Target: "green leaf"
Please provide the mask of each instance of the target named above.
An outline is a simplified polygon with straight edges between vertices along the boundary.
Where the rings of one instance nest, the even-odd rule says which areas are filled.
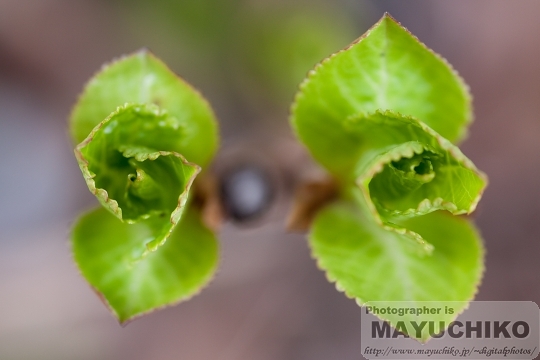
[[[151,223],[158,231],[154,231],[155,237],[146,243],[147,251],[154,251],[165,242],[170,233],[179,220],[186,204],[191,186],[200,169],[197,165],[190,163],[180,154],[169,151],[183,132],[171,116],[154,105],[139,105],[131,104],[119,108],[97,126],[82,143],[77,146],[75,153],[84,177],[91,192],[95,194],[102,205],[121,220],[133,223],[150,218],[156,218]],[[145,251],[141,256],[147,255]]]
[[[411,117],[404,117],[388,111],[348,119],[346,129],[358,139],[357,154],[358,160],[353,173],[357,185],[362,189],[364,208],[369,210],[375,221],[387,229],[403,233],[404,229],[398,225],[400,220],[422,215],[438,210],[446,210],[455,215],[471,213],[476,207],[487,184],[486,178],[458,148],[421,122]],[[406,230],[405,235],[423,246],[425,251],[431,251],[432,247],[418,234]]]
[[[72,246],[75,260],[82,274],[110,308],[120,322],[124,323],[136,317],[158,308],[186,300],[195,295],[209,282],[216,270],[218,262],[218,246],[214,234],[201,223],[200,216],[194,210],[187,209],[166,243],[157,251],[150,253],[144,258],[139,258],[145,243],[156,236],[156,227],[152,218],[133,224],[122,222],[103,208],[99,208],[81,217],[74,227],[72,239]]]
[[[467,307],[467,302],[473,298],[482,276],[484,252],[479,234],[471,223],[460,217],[456,217],[440,211],[402,221],[401,226],[419,234],[433,245],[434,249],[430,256],[419,254],[401,234],[383,229],[368,218],[354,202],[341,201],[328,206],[319,213],[314,222],[309,238],[309,242],[313,256],[317,261],[319,268],[325,271],[328,279],[336,284],[336,288],[355,300],[360,305],[370,302],[408,301],[412,308],[417,302],[430,301],[443,307],[445,302],[455,301],[457,313],[451,316],[445,315],[429,317],[434,321],[445,320],[447,324]],[[425,331],[419,339],[426,340],[430,335]],[[387,316],[383,318],[395,324],[396,319]]]
[[[74,143],[79,143],[85,139],[95,126],[105,119],[120,106],[126,103],[153,104],[167,111],[170,115],[170,120],[176,123],[178,127],[182,129],[182,136],[171,142],[169,151],[174,151],[181,154],[186,158],[204,168],[209,162],[217,149],[218,139],[217,126],[214,115],[208,103],[197,91],[177,76],[163,63],[146,50],[142,50],[134,54],[122,58],[107,65],[89,81],[73,110],[70,121],[70,129]]]
[[[291,120],[298,137],[308,148],[315,159],[337,177],[347,176],[356,162],[357,142],[354,136],[349,136],[345,128],[348,118],[373,113],[377,110],[389,110],[418,119],[452,142],[456,142],[464,136],[467,124],[471,121],[471,101],[467,86],[445,60],[428,49],[390,16],[386,15],[363,36],[348,47],[324,60],[312,71],[301,85],[292,108]]]

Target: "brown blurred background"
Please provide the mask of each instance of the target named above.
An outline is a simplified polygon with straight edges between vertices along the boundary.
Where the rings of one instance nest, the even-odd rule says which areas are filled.
[[[533,0],[374,1],[346,0],[131,0],[0,0],[0,359],[112,359],[253,359],[360,359],[360,312],[355,303],[336,291],[310,258],[304,235],[284,233],[283,224],[288,205],[290,180],[314,169],[288,128],[287,109],[299,81],[317,61],[349,44],[388,11],[430,47],[447,58],[468,82],[474,95],[476,120],[462,149],[490,178],[490,185],[475,216],[487,246],[487,269],[477,300],[531,300],[540,303],[540,288],[537,281],[540,270],[540,67],[540,2]],[[66,124],[69,111],[84,83],[105,61],[147,46],[207,97],[218,114],[223,139],[219,160],[222,167],[247,157],[266,164],[283,191],[269,215],[246,228],[227,223],[220,235],[222,258],[219,274],[209,287],[189,302],[152,314],[121,328],[79,275],[72,262],[68,244],[70,226],[79,212],[97,205],[87,189],[74,158]]]

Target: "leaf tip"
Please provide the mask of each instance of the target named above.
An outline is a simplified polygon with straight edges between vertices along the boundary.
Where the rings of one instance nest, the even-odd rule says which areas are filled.
[[[143,46],[143,47],[133,53],[135,54],[147,56],[152,54],[152,52],[149,47],[145,46]]]

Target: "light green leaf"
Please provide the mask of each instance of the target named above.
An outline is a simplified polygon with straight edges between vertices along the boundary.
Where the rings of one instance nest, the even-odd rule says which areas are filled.
[[[419,234],[433,245],[434,249],[431,255],[420,255],[403,236],[393,231],[387,231],[370,220],[354,202],[342,201],[328,206],[319,213],[314,222],[309,241],[313,256],[317,261],[319,268],[325,271],[328,279],[336,284],[336,288],[355,300],[360,305],[369,302],[379,301],[383,302],[408,301],[411,307],[422,301],[440,302],[440,306],[444,308],[444,302],[457,301],[457,313],[451,316],[445,315],[429,317],[433,321],[445,320],[447,324],[465,308],[468,301],[474,297],[483,272],[483,247],[479,235],[473,225],[464,219],[440,211],[402,221],[400,225]],[[425,341],[430,335],[425,331],[420,339]],[[392,322],[396,319],[387,316],[383,318]]]
[[[82,143],[77,146],[75,154],[90,191],[94,193],[103,206],[120,219],[131,223],[150,218],[154,218],[151,224],[156,227],[155,238],[146,242],[147,251],[154,251],[163,244],[179,220],[186,204],[190,188],[200,169],[197,165],[190,163],[180,154],[168,151],[182,134],[182,130],[171,116],[154,105],[137,105],[133,104],[121,107],[97,126]],[[146,255],[146,251],[140,255]]]
[[[333,174],[339,177],[347,176],[356,162],[357,142],[354,136],[349,136],[344,126],[350,117],[373,113],[377,110],[389,110],[418,119],[452,142],[456,142],[465,135],[466,126],[471,120],[471,102],[467,87],[447,62],[427,48],[391,17],[387,14],[363,36],[348,47],[324,60],[312,71],[301,85],[292,108],[291,121],[298,136],[318,161]]]
[[[209,162],[217,149],[218,139],[217,126],[214,115],[208,103],[198,92],[176,75],[163,63],[146,50],[142,50],[134,54],[122,58],[107,65],[89,81],[73,110],[70,121],[70,130],[75,143],[80,143],[85,139],[95,126],[105,119],[120,106],[126,103],[153,104],[167,111],[170,115],[169,119],[182,129],[182,135],[175,140],[170,136],[170,150],[181,154],[186,158],[204,168]]]
[[[446,210],[455,215],[468,214],[475,210],[487,183],[486,178],[458,148],[421,122],[411,117],[404,117],[388,111],[348,119],[345,129],[358,138],[358,161],[353,173],[357,185],[362,189],[364,207],[379,225],[383,225],[386,229],[402,233],[406,230],[396,224],[401,220],[422,215],[438,210]],[[431,251],[431,246],[418,234],[407,230],[404,234],[422,245],[426,251]]]
[[[156,228],[153,217],[132,225],[122,222],[102,207],[83,216],[75,225],[72,238],[72,246],[75,260],[82,274],[110,308],[121,324],[153,310],[185,300],[195,295],[209,282],[216,270],[218,262],[218,246],[214,234],[201,223],[200,216],[194,210],[187,209],[166,243],[156,251],[141,259],[140,255],[144,248],[143,244],[156,237]]]

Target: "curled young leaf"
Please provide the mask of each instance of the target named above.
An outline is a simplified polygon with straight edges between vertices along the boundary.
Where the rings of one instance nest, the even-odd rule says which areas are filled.
[[[359,146],[358,159],[354,173],[357,185],[361,188],[363,196],[359,203],[365,203],[375,221],[386,229],[400,233],[422,245],[424,251],[431,252],[432,246],[419,234],[409,230],[400,225],[402,221],[412,217],[424,215],[437,210],[446,210],[455,215],[468,214],[475,210],[486,184],[486,178],[462,152],[454,145],[423,123],[411,117],[405,117],[386,111],[385,113],[377,112],[369,116],[361,116],[348,119],[346,127],[357,139]]]
[[[96,196],[102,205],[119,219],[131,223],[152,218],[157,219],[152,223],[160,228],[153,239],[147,242],[146,247],[149,251],[153,251],[164,242],[180,218],[188,197],[190,187],[200,170],[199,166],[190,163],[180,154],[168,151],[182,134],[181,129],[166,112],[162,111],[154,105],[135,105],[131,104],[119,108],[95,128],[85,140],[76,147],[75,153],[81,169],[89,188]]]
[[[330,280],[341,290],[361,304],[372,301],[461,301],[464,306],[473,297],[480,281],[483,267],[483,252],[479,235],[467,220],[440,213],[444,211],[454,215],[468,214],[475,210],[488,180],[459,149],[455,144],[462,138],[471,119],[470,95],[463,81],[445,61],[422,44],[390,16],[386,15],[354,44],[322,61],[301,85],[292,108],[291,122],[297,135],[318,162],[332,174],[339,187],[340,197],[335,204],[326,205],[315,218],[309,238],[313,255]]]
[[[72,241],[76,262],[84,276],[109,306],[121,322],[163,306],[180,301],[198,292],[209,280],[217,265],[217,244],[214,234],[201,223],[199,212],[190,206],[189,200],[192,185],[202,166],[208,163],[216,148],[216,124],[210,108],[204,99],[148,52],[142,51],[106,67],[90,81],[75,107],[71,120],[71,129],[74,139],[81,142],[76,146],[75,154],[83,175],[90,190],[104,207],[81,217],[75,226]]]

